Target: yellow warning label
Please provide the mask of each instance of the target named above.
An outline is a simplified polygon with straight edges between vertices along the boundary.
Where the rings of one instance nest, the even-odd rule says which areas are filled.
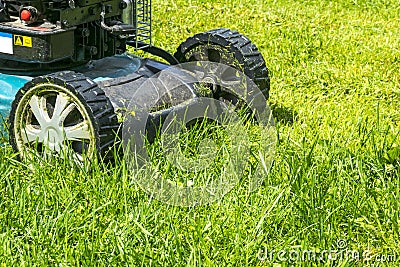
[[[31,47],[32,47],[32,37],[18,35],[14,35],[14,45],[18,46]]]

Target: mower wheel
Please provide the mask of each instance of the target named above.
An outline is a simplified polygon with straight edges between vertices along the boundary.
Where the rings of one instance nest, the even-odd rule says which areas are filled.
[[[209,61],[224,64],[239,70],[245,74],[256,84],[267,100],[269,96],[270,82],[269,73],[264,59],[256,46],[245,36],[235,31],[227,29],[217,29],[197,34],[183,42],[178,48],[174,56],[181,63],[197,61]],[[237,102],[236,96],[232,95],[222,88],[214,97],[217,98],[223,98],[232,102]]]
[[[74,160],[81,161],[84,156],[90,159],[95,157],[108,158],[111,153],[107,153],[115,142],[116,134],[120,126],[111,103],[104,93],[95,82],[81,74],[70,71],[63,71],[44,76],[40,76],[25,84],[18,92],[12,104],[9,123],[10,127],[10,142],[14,150],[19,153],[21,160],[32,159],[31,155],[47,156],[54,154],[61,157],[71,154]]]

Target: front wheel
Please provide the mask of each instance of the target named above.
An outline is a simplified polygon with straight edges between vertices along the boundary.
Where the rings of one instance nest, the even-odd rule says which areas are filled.
[[[27,83],[19,90],[13,103],[10,115],[10,142],[14,150],[18,152],[21,160],[31,159],[31,155],[47,156],[51,153],[65,158],[67,152],[77,161],[81,161],[84,156],[91,159],[98,156],[104,157],[114,142],[119,125],[111,103],[96,83],[81,74],[70,71],[66,71],[38,77]]]

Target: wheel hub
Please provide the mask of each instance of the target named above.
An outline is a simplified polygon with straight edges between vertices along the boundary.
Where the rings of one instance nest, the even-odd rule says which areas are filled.
[[[44,138],[45,144],[47,143],[58,144],[62,144],[64,140],[64,138],[62,138],[62,134],[54,128],[51,126],[49,127],[48,127],[43,131],[46,137]]]
[[[62,124],[62,120],[60,120],[60,116],[54,116],[49,120],[51,121],[46,121],[46,120],[40,125],[42,130],[39,137],[43,140],[45,145],[48,143],[49,146],[54,145],[62,146],[65,140],[65,134],[63,130]]]

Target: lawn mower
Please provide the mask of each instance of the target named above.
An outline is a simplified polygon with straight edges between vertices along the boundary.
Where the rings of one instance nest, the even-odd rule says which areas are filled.
[[[176,52],[172,54],[152,45],[152,29],[151,0],[0,0],[0,111],[3,117],[8,117],[8,132],[10,144],[23,160],[27,151],[34,150],[40,154],[49,151],[56,154],[67,146],[80,160],[83,154],[104,158],[115,144],[123,123],[119,116],[126,108],[126,103],[130,101],[136,90],[147,80],[162,71],[180,63],[198,61],[207,61],[225,64],[241,71],[255,83],[267,99],[269,90],[269,77],[264,58],[253,43],[244,35],[228,29],[217,29],[197,34],[180,44]],[[178,90],[171,91],[170,101],[166,100],[152,112],[156,114],[163,114],[162,110],[168,110],[190,98],[197,98],[197,92],[193,88],[192,93],[183,93]],[[221,87],[212,87],[212,98],[221,99],[234,104],[240,101],[239,96]],[[141,58],[130,51],[141,51],[151,54],[161,59]],[[153,121],[163,121],[159,118]]]

